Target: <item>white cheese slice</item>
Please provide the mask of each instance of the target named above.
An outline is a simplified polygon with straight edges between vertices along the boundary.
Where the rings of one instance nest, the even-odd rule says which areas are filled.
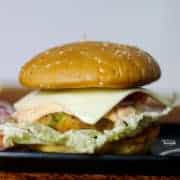
[[[90,124],[95,124],[99,120],[107,113],[116,105],[129,95],[136,92],[142,92],[150,95],[154,97],[162,103],[166,105],[170,105],[173,98],[167,99],[152,92],[146,89],[137,88],[135,89],[122,90],[118,89],[92,89],[74,90],[52,91],[54,92],[44,91],[35,91],[29,94],[20,100],[14,105],[16,110],[15,117],[20,121],[34,121],[43,116],[50,113],[60,112],[62,111],[70,114],[75,116],[85,123]]]

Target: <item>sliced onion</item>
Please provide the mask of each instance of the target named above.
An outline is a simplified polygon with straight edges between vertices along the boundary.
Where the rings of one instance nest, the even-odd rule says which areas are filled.
[[[14,111],[13,106],[9,103],[5,101],[0,101],[0,123],[2,123],[7,120],[7,118],[11,117],[10,116]]]

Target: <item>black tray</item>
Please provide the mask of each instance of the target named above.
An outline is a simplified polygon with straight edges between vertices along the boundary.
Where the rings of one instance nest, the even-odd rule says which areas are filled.
[[[34,172],[52,172],[75,173],[92,173],[115,174],[132,174],[155,175],[180,175],[180,125],[173,124],[175,125],[162,125],[160,135],[152,147],[150,154],[146,155],[127,156],[113,155],[90,155],[68,154],[48,153],[26,152],[18,152],[12,151],[0,152],[0,171],[15,171]]]

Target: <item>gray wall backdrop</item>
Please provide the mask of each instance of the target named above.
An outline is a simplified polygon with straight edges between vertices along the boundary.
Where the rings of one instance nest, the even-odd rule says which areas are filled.
[[[162,78],[151,86],[163,89],[180,89],[180,0],[123,0],[49,0],[0,0],[0,83],[4,82],[6,83],[10,82],[17,83],[17,77],[20,66],[27,60],[40,51],[65,42],[81,40],[84,32],[89,40],[99,40],[112,41],[137,45],[151,53],[158,61],[162,68]]]

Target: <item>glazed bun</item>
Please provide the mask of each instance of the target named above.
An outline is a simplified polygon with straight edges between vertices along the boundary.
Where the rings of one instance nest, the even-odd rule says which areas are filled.
[[[134,46],[124,45],[106,42],[85,41],[83,42],[77,42],[58,47],[52,48],[38,55],[33,58],[22,67],[19,78],[22,85],[31,88],[47,90],[56,90],[66,88],[88,88],[86,87],[95,88],[131,88],[144,85],[152,82],[159,79],[161,73],[160,68],[156,61],[149,54],[142,50]]]

